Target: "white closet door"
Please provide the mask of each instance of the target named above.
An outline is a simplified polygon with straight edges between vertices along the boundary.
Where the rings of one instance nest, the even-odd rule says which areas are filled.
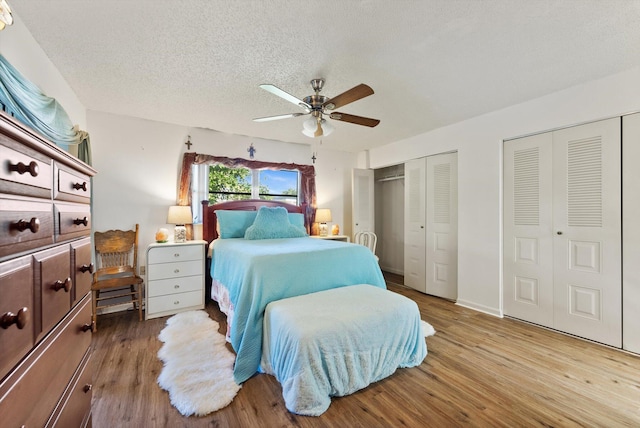
[[[553,327],[553,243],[551,232],[552,228],[552,179],[551,175],[552,155],[552,132],[506,142],[504,148],[504,246],[503,304],[504,314],[549,327]]]
[[[426,293],[453,300],[457,299],[457,152],[427,157],[426,167]]]
[[[621,171],[620,140],[621,136],[620,117],[553,132],[553,165],[554,187],[553,209],[554,271],[554,328],[613,346],[622,347],[621,284]]]
[[[354,234],[361,231],[368,231],[375,232],[375,224],[374,177],[374,171],[367,169],[353,169],[352,182],[353,207],[352,205],[353,221],[352,230]]]
[[[426,240],[425,231],[426,220],[425,211],[425,200],[426,194],[425,185],[426,158],[420,158],[405,163],[405,195],[404,202],[405,206],[404,215],[405,232],[404,279],[406,285],[426,294],[426,249],[425,244]]]
[[[640,354],[640,169],[638,165],[640,158],[640,113],[623,116],[623,197],[624,201],[623,206],[623,261],[624,265],[623,274],[623,349]]]

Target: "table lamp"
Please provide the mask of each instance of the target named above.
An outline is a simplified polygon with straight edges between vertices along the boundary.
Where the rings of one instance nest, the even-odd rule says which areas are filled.
[[[181,243],[186,241],[186,224],[191,224],[193,219],[192,218],[191,208],[188,206],[171,206],[169,209],[167,219],[167,223],[171,224],[175,224],[174,237],[174,242]]]
[[[328,236],[328,228],[327,223],[332,221],[331,213],[330,209],[320,208],[316,210],[315,222],[319,223],[319,236]]]

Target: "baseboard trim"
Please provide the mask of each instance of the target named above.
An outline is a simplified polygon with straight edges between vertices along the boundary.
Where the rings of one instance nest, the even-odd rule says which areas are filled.
[[[498,309],[476,304],[476,303],[459,299],[456,301],[456,305],[462,306],[467,308],[488,314],[499,318],[503,318],[503,313]]]

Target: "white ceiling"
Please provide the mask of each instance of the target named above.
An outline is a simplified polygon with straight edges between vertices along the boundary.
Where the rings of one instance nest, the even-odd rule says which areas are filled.
[[[247,1],[239,0],[191,0],[187,1],[145,0],[12,0],[12,8],[88,109],[255,137],[309,144],[315,141],[301,134],[303,117],[260,123],[253,122],[251,118],[303,111],[296,106],[257,87],[268,82],[300,98],[312,94],[309,80],[320,76],[327,80],[322,94],[332,97],[362,82],[372,87],[376,94],[338,109],[346,113],[381,119],[375,129],[333,120],[336,132],[322,139],[322,147],[353,152],[389,143],[640,65],[640,0],[359,0],[326,0],[315,2],[296,0]]]

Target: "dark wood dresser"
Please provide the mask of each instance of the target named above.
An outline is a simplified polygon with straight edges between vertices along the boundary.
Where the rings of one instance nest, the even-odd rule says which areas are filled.
[[[75,427],[91,426],[91,309],[90,288],[92,279],[91,206],[91,178],[96,171],[15,120],[0,112],[0,289],[0,427],[40,427],[44,426]]]

